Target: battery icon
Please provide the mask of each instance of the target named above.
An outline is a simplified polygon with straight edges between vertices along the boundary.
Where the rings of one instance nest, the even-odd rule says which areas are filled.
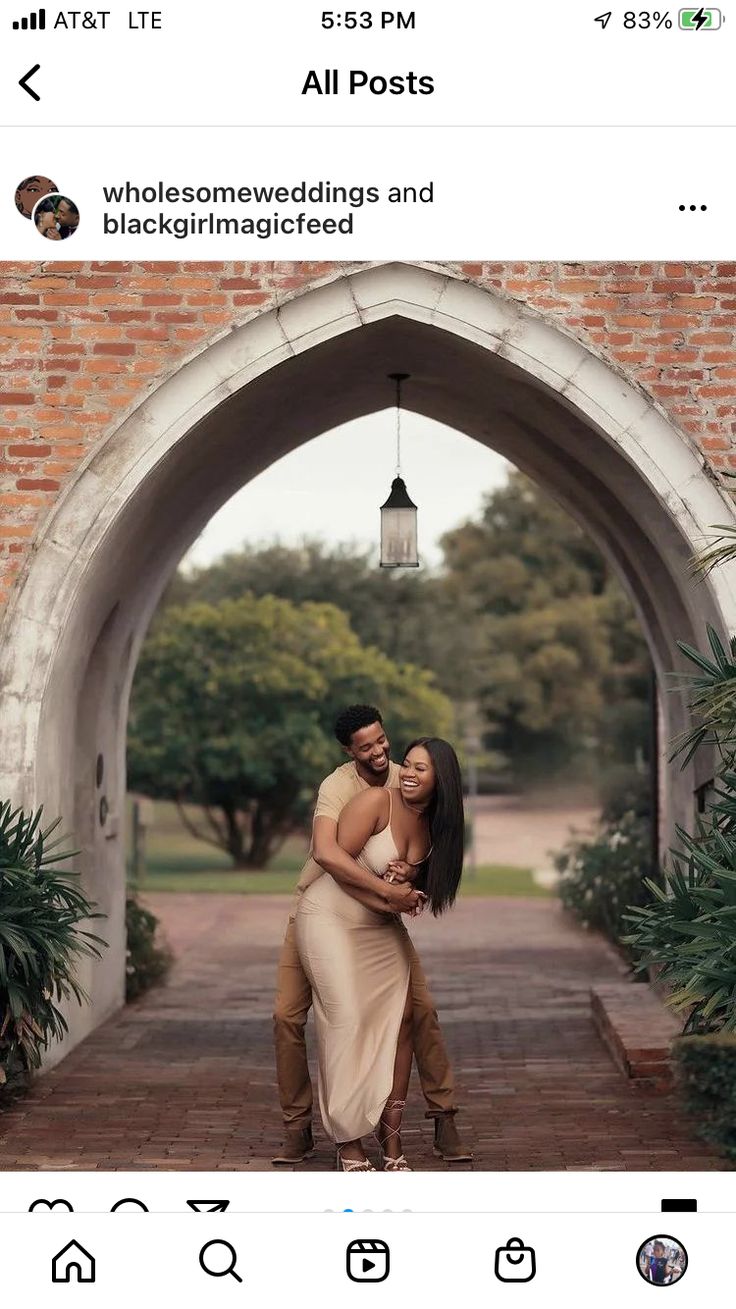
[[[679,27],[684,30],[713,30],[721,27],[722,17],[720,9],[713,8],[679,9]]]

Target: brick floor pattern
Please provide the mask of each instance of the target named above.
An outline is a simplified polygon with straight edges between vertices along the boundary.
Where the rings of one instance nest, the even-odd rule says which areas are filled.
[[[263,1170],[281,1139],[271,1040],[271,1014],[275,961],[289,903],[285,897],[151,895],[146,899],[161,919],[178,959],[169,981],[102,1026],[57,1067],[37,1081],[31,1093],[0,1116],[0,1170],[111,1170]],[[593,981],[620,980],[621,966],[604,942],[569,923],[552,900],[464,899],[444,921],[422,920],[411,926],[432,985],[457,1077],[463,1132],[475,1151],[475,1170],[593,1169],[710,1170],[727,1166],[694,1133],[674,1094],[655,1096],[630,1088],[596,1036],[590,1017],[589,987]],[[432,1123],[426,1119],[418,1082],[414,1080],[405,1122],[404,1147],[415,1169],[447,1169],[432,1153]],[[317,1151],[304,1168],[323,1170],[333,1167],[333,1153],[317,1121]]]

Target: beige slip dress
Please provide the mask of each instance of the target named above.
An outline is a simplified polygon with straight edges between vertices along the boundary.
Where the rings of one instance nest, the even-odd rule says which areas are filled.
[[[318,1054],[320,1112],[325,1130],[337,1145],[360,1138],[374,1131],[392,1089],[399,1030],[408,992],[410,970],[407,931],[398,915],[376,913],[349,896],[327,873],[310,885],[300,898],[295,923],[296,939],[301,961],[312,987]],[[398,854],[391,828],[392,792],[389,788],[389,819],[386,827],[369,838],[356,860],[369,871],[380,877]]]

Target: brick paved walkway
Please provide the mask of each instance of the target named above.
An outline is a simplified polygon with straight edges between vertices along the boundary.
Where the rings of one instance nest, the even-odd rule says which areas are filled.
[[[148,901],[163,920],[179,960],[169,983],[108,1023],[37,1084],[31,1095],[0,1117],[0,1169],[265,1169],[281,1136],[272,1062],[270,1017],[275,959],[288,901],[277,897],[156,895]],[[632,1091],[615,1069],[591,1027],[587,990],[591,982],[620,977],[616,960],[603,944],[566,923],[553,900],[465,899],[445,921],[422,920],[412,927],[433,986],[459,1082],[463,1129],[475,1149],[475,1169],[714,1169],[724,1165],[691,1131],[673,1099]],[[431,1154],[431,1129],[415,1084],[403,1139],[410,1161],[421,1170],[447,1167]],[[318,1149],[308,1168],[331,1168],[333,1156],[320,1132]]]

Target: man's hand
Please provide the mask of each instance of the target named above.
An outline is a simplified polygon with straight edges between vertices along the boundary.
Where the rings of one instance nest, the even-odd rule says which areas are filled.
[[[392,861],[388,864],[386,873],[383,876],[386,881],[393,883],[405,883],[414,881],[420,869],[403,860],[397,859]]]
[[[384,882],[384,894],[390,909],[395,912],[415,914],[423,904],[425,899],[423,893],[416,890],[408,883],[399,883],[395,884]]]

